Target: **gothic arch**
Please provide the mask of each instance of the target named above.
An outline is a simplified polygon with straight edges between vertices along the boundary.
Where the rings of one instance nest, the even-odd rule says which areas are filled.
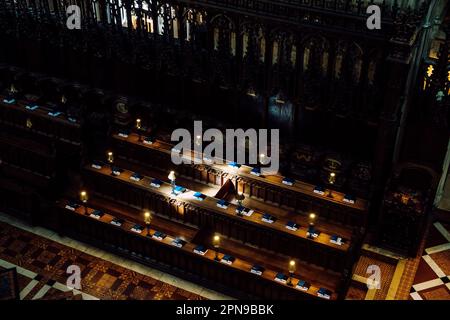
[[[269,45],[271,46],[272,56],[272,65],[295,67],[297,59],[297,54],[298,40],[295,34],[291,32],[280,28],[276,28],[270,32],[269,41]]]
[[[368,52],[368,58],[367,74],[362,76],[366,76],[367,80],[367,83],[369,86],[376,85],[377,79],[381,70],[380,69],[379,67],[382,56],[380,51],[376,49],[373,49]]]
[[[158,2],[157,7],[157,27],[155,31],[159,35],[168,37],[173,38],[178,38],[179,36],[178,32],[179,26],[179,20],[177,12],[178,6],[167,3],[162,2]]]
[[[232,19],[227,16],[223,14],[219,14],[211,18],[210,23],[212,27],[213,37],[213,49],[223,54],[230,54],[235,55],[236,51],[236,26]]]
[[[242,58],[252,61],[259,62],[257,61],[264,62],[265,56],[266,33],[263,25],[259,23],[249,22],[245,22],[240,25],[239,31],[240,39],[242,46]]]
[[[182,13],[181,19],[182,19],[181,23],[183,27],[183,36],[182,34],[183,39],[187,41],[191,41],[195,36],[196,29],[200,26],[205,24],[207,15],[206,11],[193,8],[185,7]]]
[[[326,38],[320,35],[310,35],[302,40],[300,53],[302,70],[305,72],[310,71],[317,74],[327,75],[329,64],[329,57],[330,45]]]

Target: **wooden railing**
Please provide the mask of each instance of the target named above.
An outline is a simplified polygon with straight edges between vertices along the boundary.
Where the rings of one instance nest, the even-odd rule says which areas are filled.
[[[209,184],[222,185],[229,179],[238,179],[238,189],[248,196],[258,198],[296,211],[305,213],[314,212],[324,219],[355,227],[366,227],[368,211],[368,203],[365,199],[357,198],[353,204],[343,201],[344,194],[332,190],[333,198],[316,194],[313,185],[298,181],[292,186],[282,185],[282,176],[258,177],[250,174],[248,167],[233,173],[231,169],[227,170],[225,165],[203,165],[188,164],[175,167],[179,174]],[[141,165],[151,166],[155,168],[163,168],[172,161],[170,155],[172,146],[159,140],[150,145],[138,141],[138,136],[132,133],[126,139],[116,134],[113,138],[116,151],[128,161],[136,161]]]
[[[182,223],[216,231],[228,237],[275,252],[299,258],[310,263],[340,272],[346,268],[351,257],[352,249],[352,239],[345,239],[346,243],[340,246],[330,243],[330,235],[322,232],[316,240],[307,239],[306,226],[299,227],[298,231],[289,231],[281,220],[271,224],[260,221],[263,213],[255,211],[251,217],[238,217],[235,212],[236,205],[230,204],[227,210],[221,209],[216,206],[217,199],[209,198],[203,201],[196,201],[187,195],[174,198],[171,194],[170,184],[165,183],[159,188],[150,187],[151,178],[147,177],[138,182],[130,179],[132,172],[125,171],[119,176],[111,176],[109,168],[94,169],[88,165],[83,172],[83,178],[89,189],[96,194],[109,199],[140,210],[149,209],[160,215]]]
[[[57,214],[59,218],[59,232],[103,247],[131,257],[141,262],[154,265],[161,265],[178,270],[200,282],[204,281],[214,283],[215,287],[220,286],[246,294],[250,297],[269,299],[319,299],[318,294],[319,286],[311,281],[311,286],[306,292],[296,287],[300,277],[295,276],[292,280],[292,286],[275,280],[276,273],[283,270],[272,270],[268,268],[260,275],[253,274],[250,270],[253,264],[250,256],[246,260],[237,258],[232,264],[221,263],[214,260],[215,253],[211,249],[202,256],[193,252],[196,244],[188,242],[181,247],[171,245],[177,234],[168,234],[163,240],[157,240],[147,235],[147,230],[137,233],[131,230],[135,223],[125,219],[119,227],[110,223],[115,217],[107,213],[98,219],[89,216],[94,210],[90,208],[87,209],[88,215],[84,214],[84,210],[82,206],[74,210],[65,209],[66,201],[62,201],[57,208]],[[338,299],[338,293],[331,291],[331,300]],[[154,233],[156,227],[151,227],[150,234]],[[335,286],[329,283],[328,287],[334,290]],[[334,282],[339,283],[339,278],[337,274]],[[224,255],[220,252],[219,259]]]
[[[333,26],[359,33],[365,33],[369,36],[380,32],[369,32],[365,26],[368,15],[366,11],[368,6],[374,4],[381,8],[383,25],[383,33],[390,30],[393,22],[400,12],[407,13],[407,9],[413,14],[425,11],[429,7],[430,0],[416,0],[411,8],[400,8],[395,1],[377,0],[373,1],[361,0],[280,0],[276,1],[266,0],[198,0],[194,1],[186,0],[169,0],[164,2],[173,7],[183,5],[192,8],[202,7],[207,10],[215,10],[267,19],[289,24],[319,26],[332,29]],[[62,1],[59,6],[49,5],[44,1],[37,1],[30,4],[24,0],[2,1],[0,5],[0,11],[7,12],[19,18],[34,17],[41,22],[57,21],[64,25],[67,18],[66,8],[75,3],[67,1]],[[131,11],[135,12],[142,11],[142,0],[133,1],[135,4],[132,10],[128,1],[123,0],[120,7],[116,10],[101,8],[98,1],[94,3],[89,0],[76,2],[81,7],[83,24],[109,24],[122,28],[122,16],[131,16]],[[151,11],[158,7],[150,5],[144,15],[151,17],[157,17],[159,13]]]

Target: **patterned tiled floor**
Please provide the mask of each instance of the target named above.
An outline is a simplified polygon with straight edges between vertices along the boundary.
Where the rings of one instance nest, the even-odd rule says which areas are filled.
[[[369,265],[376,265],[380,267],[381,273],[381,288],[375,292],[374,300],[378,300],[385,299],[391,284],[392,278],[394,274],[396,266],[395,264],[373,259],[365,256],[361,256],[360,259],[360,263],[359,263],[355,273],[359,275],[367,277],[368,275],[366,271]],[[362,269],[358,269],[359,266]]]
[[[0,213],[0,270],[16,267],[21,299],[195,299],[225,299],[230,298],[225,296],[172,276],[113,255],[67,238],[62,238],[48,230],[38,227],[29,227]],[[437,222],[430,226],[420,250],[423,254],[414,258],[404,259],[398,258],[398,262],[375,258],[371,255],[362,255],[355,268],[353,282],[347,294],[347,299],[383,299],[450,300],[450,225]],[[381,290],[368,290],[366,285],[367,267],[373,264],[379,265],[381,272]],[[82,281],[80,290],[70,289],[65,285],[68,276],[66,272],[69,265],[76,265],[80,267]]]
[[[413,257],[404,257],[392,255],[388,252],[382,252],[383,250],[373,247],[378,256],[390,256],[391,260],[385,260],[367,256],[364,253],[360,258],[355,267],[352,283],[347,295],[346,299],[386,299],[405,300],[409,299],[422,300],[450,300],[450,225],[435,222],[428,228],[420,245],[418,252],[423,253]],[[381,286],[380,290],[376,290],[371,293],[364,284],[368,275],[366,273],[367,267],[372,264],[379,266],[381,271]]]
[[[395,300],[408,300],[409,298],[410,289],[414,281],[415,276],[420,262],[421,256],[419,253],[416,257],[412,257],[405,259],[405,266],[400,282],[398,289],[395,296]],[[425,246],[426,239],[429,231],[427,231],[419,247],[418,252],[422,252]]]
[[[383,261],[368,256],[362,255],[359,260],[354,270],[354,274],[360,276],[364,278],[370,277],[371,273],[367,273],[368,267],[371,265],[375,265],[379,267],[381,272],[380,276],[381,278],[380,289],[375,291],[373,299],[378,300],[385,299],[388,293],[394,273],[396,269],[396,264]],[[364,299],[368,290],[362,290],[362,288],[356,288],[359,286],[352,286],[355,287],[352,291],[349,291],[350,294],[356,294],[357,291],[361,295],[364,291]],[[348,298],[351,298],[348,293]]]
[[[361,286],[356,283],[355,283],[351,285],[347,293],[346,300],[364,300],[367,294],[367,289]]]
[[[208,290],[192,286],[194,292],[180,288],[181,284],[184,288],[190,284],[182,280],[131,262],[127,263],[131,268],[127,268],[126,260],[122,259],[122,265],[116,264],[104,259],[89,254],[89,250],[82,251],[74,248],[76,242],[72,240],[71,246],[67,246],[52,240],[15,227],[11,225],[0,221],[0,269],[17,267],[18,279],[22,299],[44,299],[49,296],[62,292],[71,290],[65,285],[68,277],[67,270],[68,266],[75,265],[79,267],[81,272],[81,290],[72,290],[75,295],[82,294],[83,299],[168,299],[179,300],[212,298],[217,299],[228,298]],[[111,255],[103,253],[105,258],[112,260]],[[99,251],[91,249],[95,254],[99,256]],[[159,279],[152,276],[156,275]]]
[[[410,299],[419,300],[450,300],[450,225],[443,224],[439,222],[436,222],[431,225],[423,253],[418,266],[410,293]]]

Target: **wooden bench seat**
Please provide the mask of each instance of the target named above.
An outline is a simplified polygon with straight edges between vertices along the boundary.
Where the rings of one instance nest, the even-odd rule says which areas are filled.
[[[141,233],[137,233],[131,230],[135,222],[125,220],[121,226],[115,226],[110,223],[115,217],[107,212],[99,219],[90,216],[94,209],[87,207],[88,216],[85,213],[85,209],[81,206],[73,210],[65,208],[69,201],[62,200],[59,204],[62,228],[66,231],[79,236],[85,235],[94,236],[98,240],[123,248],[125,243],[136,257],[148,262],[153,258],[164,263],[170,262],[173,266],[186,272],[206,279],[220,282],[225,281],[222,285],[228,285],[229,280],[250,291],[254,294],[260,294],[266,298],[281,298],[320,299],[317,294],[319,288],[323,287],[331,290],[331,299],[337,299],[337,293],[333,290],[339,282],[339,276],[303,265],[303,269],[297,273],[300,277],[294,276],[292,280],[293,286],[278,282],[274,280],[277,273],[283,270],[281,266],[285,261],[278,261],[274,255],[258,252],[251,248],[224,239],[224,250],[236,255],[236,259],[231,265],[214,261],[215,254],[214,250],[208,249],[204,256],[193,252],[199,243],[187,242],[181,249],[171,244],[174,239],[173,232],[161,240],[154,239],[148,236],[145,230]],[[265,269],[261,276],[252,274],[250,270],[254,264],[261,262]],[[305,292],[295,287],[300,279],[310,281],[311,287]],[[257,262],[253,260],[257,255],[262,255]],[[150,235],[156,231],[152,226],[150,230]],[[131,239],[140,239],[135,241],[131,244]],[[219,253],[219,258],[223,257],[223,253]],[[313,282],[310,276],[319,282]]]
[[[0,123],[7,126],[20,128],[48,138],[49,139],[57,139],[62,142],[69,144],[73,147],[79,147],[81,144],[81,123],[74,123],[70,121],[62,115],[55,117],[51,116],[48,114],[51,110],[42,105],[37,110],[30,110],[26,109],[26,102],[20,100],[15,104],[7,104],[3,102],[3,96],[0,96]],[[31,127],[27,128],[27,120],[31,121]]]
[[[105,212],[108,212],[115,216],[137,224],[144,225],[143,211],[126,206],[111,202],[105,199],[97,197],[89,200],[89,207],[101,210]],[[189,242],[194,239],[198,231],[197,229],[172,221],[166,219],[160,216],[153,215],[151,223],[152,228],[165,233],[177,236]]]
[[[248,196],[256,197],[264,201],[274,203],[298,212],[308,212],[313,211],[317,213],[324,219],[352,226],[365,226],[367,219],[368,204],[365,199],[357,198],[354,203],[344,202],[344,194],[331,189],[332,198],[328,196],[328,189],[325,195],[320,195],[314,192],[315,186],[298,180],[291,186],[281,183],[284,177],[278,174],[266,176],[256,176],[250,173],[251,167],[243,165],[237,170],[230,167],[226,164],[202,164],[198,165],[192,164],[178,165],[177,170],[180,174],[204,183],[222,186],[229,179],[233,179],[237,184],[238,191],[242,192]],[[114,133],[112,137],[116,148],[128,161],[132,161],[144,166],[152,166],[156,168],[165,168],[169,162],[173,145],[156,139],[152,144],[147,144],[139,140],[138,134],[130,133],[127,138]],[[196,154],[192,151],[192,158]]]
[[[169,183],[163,183],[159,189],[150,186],[151,178],[146,176],[140,181],[131,180],[132,171],[125,170],[118,176],[111,175],[111,169],[106,164],[100,169],[96,169],[87,164],[83,173],[84,179],[92,192],[124,205],[131,206],[139,210],[150,209],[170,219],[202,228],[207,227],[229,237],[273,251],[279,251],[287,255],[295,256],[314,264],[338,271],[342,271],[346,266],[350,254],[351,240],[346,240],[341,246],[330,242],[330,235],[323,232],[316,238],[312,240],[307,237],[307,231],[305,227],[293,231],[286,228],[286,220],[280,219],[271,224],[262,221],[262,212],[255,211],[251,216],[238,217],[236,213],[237,206],[231,203],[227,209],[222,209],[216,206],[218,199],[211,197],[207,197],[202,201],[197,200],[193,197],[194,191],[188,190],[183,194],[176,196],[171,194],[172,189]]]

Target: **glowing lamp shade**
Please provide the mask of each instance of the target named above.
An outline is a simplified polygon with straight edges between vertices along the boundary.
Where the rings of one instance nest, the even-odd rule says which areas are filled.
[[[310,213],[309,216],[309,221],[310,225],[314,225],[315,221],[317,217],[318,216],[314,213]]]
[[[290,273],[294,273],[296,269],[296,264],[294,260],[290,260],[289,263],[289,271]]]
[[[150,224],[152,219],[152,216],[150,212],[148,211],[147,210],[144,214],[144,220],[146,224]]]
[[[213,244],[215,248],[221,247],[220,246],[220,236],[218,235],[214,235],[213,240]]]
[[[86,203],[88,199],[88,196],[86,191],[81,191],[80,194],[80,200],[84,203]]]
[[[329,175],[329,179],[328,179],[330,184],[334,184],[336,180],[336,174],[333,172],[332,171]]]
[[[113,163],[114,159],[113,152],[109,151],[108,153],[107,151],[107,160],[109,163]]]

